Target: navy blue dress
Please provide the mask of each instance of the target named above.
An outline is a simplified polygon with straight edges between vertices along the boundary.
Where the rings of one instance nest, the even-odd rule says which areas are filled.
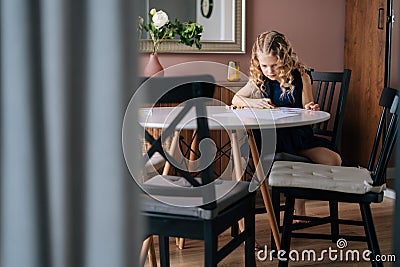
[[[338,150],[334,144],[328,140],[314,135],[311,124],[306,126],[302,126],[287,128],[282,128],[276,129],[276,138],[277,142],[276,147],[276,153],[283,152],[293,154],[297,154],[302,150],[309,149],[315,147],[325,147],[338,153]],[[294,78],[293,84],[295,88],[292,95],[289,88],[285,88],[287,93],[282,94],[279,82],[275,81],[267,80],[265,85],[266,91],[263,93],[265,97],[270,97],[275,107],[282,107],[303,108],[302,99],[302,94],[303,86],[300,72],[294,71],[292,74]],[[255,133],[256,135],[260,133]]]

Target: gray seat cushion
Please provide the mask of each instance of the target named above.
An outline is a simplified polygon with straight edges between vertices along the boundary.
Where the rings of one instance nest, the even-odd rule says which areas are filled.
[[[285,161],[276,161],[273,165],[269,178],[269,185],[277,187],[290,187],[307,188],[334,191],[347,193],[364,194],[368,192],[380,192],[385,189],[385,185],[379,186],[372,186],[373,182],[370,173],[367,169],[354,167],[332,166],[317,164],[299,162]]]
[[[141,198],[142,204],[141,202],[142,211],[148,212],[174,214],[197,217],[206,220],[215,218],[219,213],[246,196],[250,194],[249,189],[249,182],[241,182],[217,179],[214,183],[216,198],[216,208],[211,210],[205,209],[199,206],[198,204],[203,202],[202,197],[190,196],[162,196],[158,195],[154,196],[150,196],[147,194],[142,194]],[[189,183],[183,177],[158,175],[145,182],[146,186],[150,185],[163,186],[171,188],[176,187],[191,187]]]

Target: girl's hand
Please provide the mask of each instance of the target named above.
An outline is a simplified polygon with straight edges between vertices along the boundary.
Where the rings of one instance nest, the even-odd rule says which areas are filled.
[[[250,107],[259,108],[266,108],[271,109],[275,108],[275,107],[272,102],[271,99],[267,98],[262,98],[260,99],[251,99],[251,102],[249,104]]]
[[[312,100],[312,102],[310,102],[306,104],[305,104],[304,108],[307,110],[312,110],[316,111],[320,110],[319,104],[315,104]]]

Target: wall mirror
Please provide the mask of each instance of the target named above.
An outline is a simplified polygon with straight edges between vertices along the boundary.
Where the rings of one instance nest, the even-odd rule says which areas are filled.
[[[178,43],[176,40],[168,40],[162,43],[159,50],[160,53],[245,53],[245,0],[144,0],[145,2],[141,16],[148,20],[148,13],[151,8],[161,9],[167,13],[171,21],[177,18],[181,21],[185,21],[192,20],[204,26],[204,30],[201,40],[202,46],[201,50]],[[152,44],[147,32],[144,32],[139,45],[140,52],[151,52]]]

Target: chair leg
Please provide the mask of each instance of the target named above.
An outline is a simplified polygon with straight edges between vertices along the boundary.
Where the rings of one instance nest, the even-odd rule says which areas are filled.
[[[239,225],[238,223],[234,223],[231,228],[231,236],[233,237],[237,237],[239,233]]]
[[[248,234],[248,237],[246,238],[245,245],[245,266],[248,267],[252,267],[256,266],[254,249],[255,245],[255,212],[250,213],[252,214],[248,214],[245,218],[245,230]]]
[[[163,267],[168,267],[170,266],[169,249],[169,237],[167,236],[161,236],[160,234],[159,238],[159,242],[160,258],[160,265]]]
[[[376,258],[377,255],[380,255],[380,250],[378,241],[373,221],[370,205],[365,203],[360,203],[360,208],[364,224],[364,228],[367,240],[369,250],[372,252],[371,255],[371,260]],[[380,261],[371,261],[372,266],[383,266],[383,263]]]
[[[211,266],[209,267],[217,266],[217,260],[218,240],[218,236],[216,235],[214,227],[212,227],[212,223],[210,222],[205,222],[203,227],[204,231],[204,266]],[[254,250],[254,245],[253,248]]]
[[[336,201],[329,201],[330,214],[331,220],[331,239],[335,244],[339,238],[339,225],[338,221],[339,217],[338,210],[338,202]]]
[[[277,223],[278,223],[278,227],[280,227],[280,192],[272,187],[272,202],[275,215]],[[271,232],[271,249],[276,251],[277,247],[272,234]]]
[[[288,254],[290,250],[291,237],[292,233],[292,228],[294,209],[295,198],[291,195],[287,195],[286,198],[285,204],[286,210],[285,208],[284,216],[282,232],[281,250],[285,251],[286,252],[284,256],[285,258],[286,256],[286,261],[280,260],[278,266],[280,267],[284,267],[288,266]]]

